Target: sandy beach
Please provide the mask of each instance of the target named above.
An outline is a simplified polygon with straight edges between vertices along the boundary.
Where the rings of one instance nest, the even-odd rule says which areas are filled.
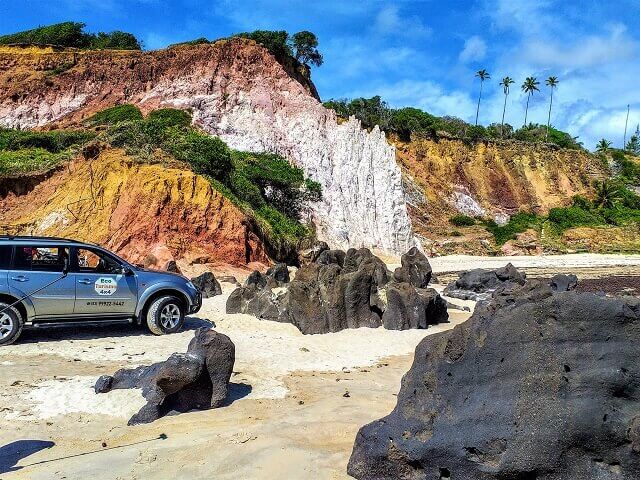
[[[224,306],[233,285],[223,284],[224,294],[205,301],[202,311],[187,320],[185,332],[157,338],[131,326],[26,331],[19,343],[0,349],[0,420],[0,479],[135,479],[188,479],[347,478],[346,466],[358,427],[387,414],[394,406],[402,375],[409,369],[416,344],[423,338],[449,329],[466,320],[471,313],[450,309],[450,322],[421,330],[395,331],[365,328],[321,335],[302,335],[293,325],[259,320],[246,315],[225,315]],[[173,352],[185,351],[195,328],[209,325],[230,337],[236,345],[236,359],[228,405],[219,409],[167,417],[148,425],[129,427],[126,420],[145,403],[138,390],[122,390],[96,396],[92,388],[99,375],[114,373],[118,369],[164,360]],[[640,257],[577,255],[561,257],[492,258],[480,257],[445,257],[430,259],[436,273],[479,267],[495,268],[510,261],[530,273],[588,269],[602,276],[613,270],[630,275],[639,274]]]

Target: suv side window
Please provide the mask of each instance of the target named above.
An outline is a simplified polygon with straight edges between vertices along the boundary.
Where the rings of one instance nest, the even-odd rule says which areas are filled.
[[[122,266],[109,256],[101,252],[86,248],[80,248],[77,249],[78,263],[78,271],[85,273],[107,273],[111,274],[120,273]]]
[[[24,270],[50,272],[62,272],[69,258],[69,248],[65,247],[51,246],[27,246],[19,245],[15,247],[14,270]]]
[[[0,270],[6,270],[10,269],[11,259],[13,246],[0,246]]]

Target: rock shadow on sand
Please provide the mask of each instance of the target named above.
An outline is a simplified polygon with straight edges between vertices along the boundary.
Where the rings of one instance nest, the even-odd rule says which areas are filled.
[[[19,340],[16,345],[24,343],[36,343],[65,340],[72,340],[93,339],[107,337],[151,336],[152,334],[145,328],[136,324],[114,323],[105,322],[104,325],[97,324],[87,325],[75,325],[45,326],[36,328],[26,329]],[[197,317],[186,317],[184,325],[181,331],[193,331],[202,327],[215,328],[215,324],[211,321]]]
[[[18,462],[42,450],[51,448],[56,444],[52,441],[34,440],[19,440],[0,447],[0,474],[17,471],[21,469],[22,467],[17,466]]]

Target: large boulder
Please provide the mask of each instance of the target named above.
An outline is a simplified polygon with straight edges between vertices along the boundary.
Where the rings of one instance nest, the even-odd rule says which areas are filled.
[[[382,324],[386,329],[401,330],[413,328],[427,328],[429,325],[448,322],[447,303],[433,288],[416,288],[411,284],[405,283],[391,284],[386,291],[387,306],[382,317]]]
[[[454,298],[477,301],[489,299],[493,293],[500,286],[507,283],[512,283],[520,285],[524,284],[526,280],[526,274],[517,270],[510,262],[506,266],[495,270],[483,269],[475,269],[459,273],[459,278],[448,285],[443,292],[444,295]]]
[[[222,295],[222,289],[220,284],[212,272],[205,272],[198,276],[191,279],[191,281],[195,286],[202,294],[202,298],[209,298],[218,295]]]
[[[151,422],[166,415],[223,406],[227,396],[229,382],[235,360],[235,346],[228,337],[213,330],[204,327],[197,330],[188,347],[186,354],[174,353],[165,361],[148,366],[119,370],[112,376],[101,376],[94,387],[96,393],[105,393],[115,389],[124,389],[139,388],[147,402],[129,421],[129,425]]]
[[[640,356],[637,351],[640,334],[640,300],[636,298],[611,298],[572,291],[554,292],[548,284],[531,281],[522,286],[514,282],[497,290],[492,300],[479,305],[471,319],[447,332],[425,338],[416,349],[413,365],[403,379],[396,407],[391,414],[359,429],[348,468],[349,474],[358,479],[440,480],[448,479],[501,480],[567,480],[640,479]]]
[[[416,247],[413,247],[401,257],[401,267],[396,268],[394,272],[394,279],[399,282],[406,282],[418,288],[426,288],[431,280],[432,276],[432,269],[426,256]]]
[[[266,276],[254,271],[243,287],[233,291],[227,302],[227,313],[247,313],[262,319],[291,323],[304,334],[316,334],[340,331],[347,328],[374,327],[384,326],[390,329],[425,328],[429,325],[447,320],[446,304],[434,290],[426,288],[431,269],[426,258],[416,248],[403,257],[403,266],[396,279],[390,272],[383,261],[366,249],[351,249],[346,251],[322,249],[314,262],[305,264],[298,270],[294,279],[283,288],[273,281],[274,273],[268,271]]]

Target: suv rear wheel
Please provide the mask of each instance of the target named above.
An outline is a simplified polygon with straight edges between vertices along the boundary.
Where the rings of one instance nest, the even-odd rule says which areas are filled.
[[[181,329],[184,323],[185,313],[185,309],[181,300],[174,296],[167,295],[155,299],[150,305],[147,311],[146,320],[147,326],[152,333],[156,335],[175,333]]]
[[[0,345],[8,345],[14,342],[21,334],[23,327],[23,320],[21,315],[18,310],[6,303],[0,302],[0,328]]]

